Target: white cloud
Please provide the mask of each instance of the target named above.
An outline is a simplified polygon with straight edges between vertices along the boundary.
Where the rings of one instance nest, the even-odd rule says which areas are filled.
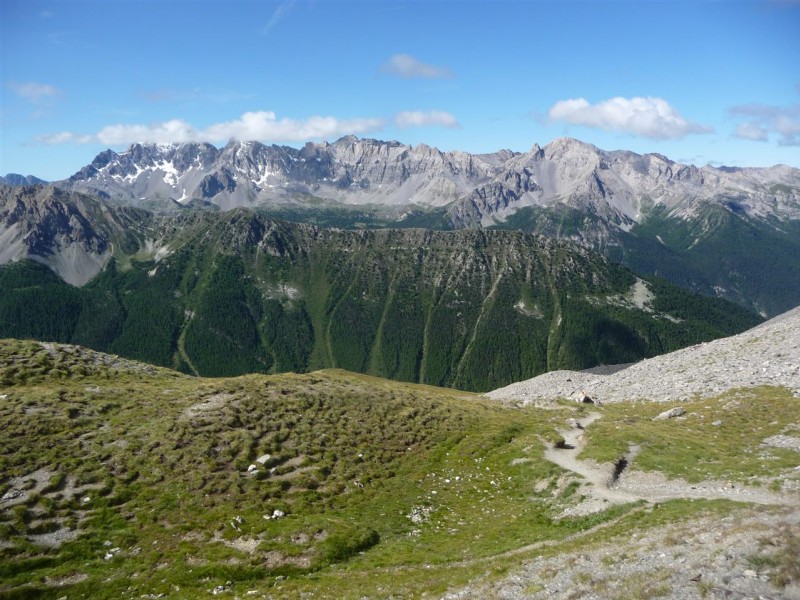
[[[165,143],[173,142],[178,143],[198,140],[198,132],[189,124],[177,118],[166,122],[149,125],[129,125],[121,124],[106,126],[93,136],[98,142],[104,145],[123,145],[138,141]]]
[[[615,131],[621,131],[655,139],[678,139],[693,133],[710,133],[712,128],[686,120],[664,99],[653,97],[636,97],[630,98],[616,97],[592,105],[585,98],[561,100],[549,108],[548,115],[551,121],[563,121],[570,124]]]
[[[776,133],[779,137],[777,141],[780,146],[800,146],[800,105],[786,106],[777,106],[757,104],[738,105],[729,110],[734,117],[745,118],[746,122],[739,125],[733,135],[747,139],[767,140],[770,133]],[[763,137],[759,138],[748,137],[747,135],[741,135],[743,127],[746,131],[758,129],[763,132]]]
[[[755,141],[768,141],[768,133],[766,129],[754,123],[742,123],[735,129],[734,136],[744,139]]]
[[[407,79],[417,78],[432,79],[450,78],[454,76],[451,71],[445,67],[441,67],[425,63],[408,54],[395,54],[386,62],[379,67],[379,72]]]
[[[450,128],[459,128],[460,124],[454,115],[443,111],[405,111],[396,114],[394,120],[397,127],[404,128],[430,126],[438,126]]]
[[[216,124],[199,133],[200,138],[210,141],[225,141],[229,139],[248,140],[266,140],[287,142],[321,138],[329,138],[349,134],[358,134],[379,129],[384,126],[384,120],[379,118],[339,119],[328,116],[313,116],[305,120],[277,119],[274,112],[268,111],[246,112],[237,120]]]
[[[347,134],[361,134],[383,128],[386,120],[378,118],[338,119],[334,117],[314,116],[304,120],[278,119],[273,111],[246,112],[236,120],[214,124],[204,129],[199,129],[180,119],[146,125],[138,124],[118,124],[105,127],[93,134],[63,132],[38,137],[37,142],[49,144],[76,143],[98,143],[110,146],[125,145],[138,142],[178,143],[195,141],[216,142],[226,142],[232,139],[241,140],[259,140],[275,142],[295,142],[338,137]]]
[[[11,82],[6,85],[18,96],[33,103],[38,103],[42,101],[57,97],[61,95],[61,91],[57,88],[51,85],[33,82]]]

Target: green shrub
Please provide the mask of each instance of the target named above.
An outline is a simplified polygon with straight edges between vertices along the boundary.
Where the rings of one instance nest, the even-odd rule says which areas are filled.
[[[339,562],[345,561],[351,557],[376,545],[380,540],[379,532],[364,526],[356,526],[330,534],[320,547],[320,559],[326,563]]]

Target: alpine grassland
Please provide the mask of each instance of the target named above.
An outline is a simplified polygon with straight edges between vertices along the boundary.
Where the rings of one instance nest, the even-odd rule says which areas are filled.
[[[789,390],[775,387],[739,389],[715,398],[673,403],[687,411],[681,419],[653,420],[656,415],[673,405],[649,402],[610,403],[603,407],[604,417],[588,430],[588,443],[581,456],[601,463],[612,462],[627,454],[632,445],[638,449],[635,461],[637,469],[662,473],[672,478],[680,478],[690,483],[714,480],[743,484],[780,487],[781,477],[797,466],[797,450],[765,446],[763,441],[797,429],[800,406]]]
[[[735,510],[732,502],[677,500],[649,506],[638,502],[614,505],[585,516],[564,511],[584,500],[576,478],[543,458],[544,449],[559,440],[558,429],[587,409],[566,402],[549,410],[506,406],[466,392],[398,382],[337,370],[224,378],[199,378],[74,346],[3,339],[0,352],[0,597],[9,598],[195,597],[218,590],[269,597],[299,597],[312,592],[320,597],[415,596],[502,575],[521,559],[605,543],[616,536],[690,518]],[[789,467],[783,454],[738,462],[731,448],[751,445],[795,419],[780,390],[765,389],[689,404],[691,427],[679,430],[674,422],[652,422],[653,404],[603,406],[603,419],[591,429],[586,454],[602,462],[612,461],[633,442],[643,445],[637,466],[688,479],[711,476],[753,482],[752,473],[774,477]],[[696,428],[715,444],[709,448]],[[723,424],[708,423],[719,415]]]

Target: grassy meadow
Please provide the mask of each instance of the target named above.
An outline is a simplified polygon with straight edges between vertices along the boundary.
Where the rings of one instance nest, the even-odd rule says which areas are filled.
[[[638,503],[615,506],[585,517],[562,517],[565,508],[582,501],[576,478],[543,459],[544,446],[559,439],[558,431],[584,408],[563,404],[551,410],[510,408],[466,392],[391,381],[340,370],[203,379],[71,346],[2,340],[0,352],[0,598],[198,597],[216,591],[244,597],[412,597],[441,592],[460,583],[504,574],[521,559],[606,541],[631,530],[735,508],[735,503],[716,501],[673,501],[654,507]],[[778,431],[797,416],[797,403],[786,403],[780,390],[761,390],[758,397],[725,409],[731,398],[702,401],[711,408],[691,426],[703,428],[721,410],[723,423],[712,430],[731,444],[716,444],[717,455],[699,442],[684,454],[706,453],[708,461],[696,477],[722,475],[737,480],[749,477],[755,465],[737,459],[732,449]],[[641,467],[692,479],[663,447],[692,437],[693,429],[677,435],[673,423],[649,420],[662,405],[624,404],[603,407],[603,419],[591,427],[586,455],[605,462],[634,442],[642,443]],[[773,450],[772,475],[787,467],[781,453]],[[689,414],[707,409],[687,405]]]

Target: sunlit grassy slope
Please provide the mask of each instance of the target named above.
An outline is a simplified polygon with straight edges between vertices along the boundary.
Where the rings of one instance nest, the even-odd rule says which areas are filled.
[[[221,585],[239,596],[293,597],[312,592],[318,597],[412,597],[505,570],[538,543],[537,552],[553,552],[633,528],[643,528],[706,511],[730,510],[730,503],[675,501],[654,509],[634,504],[618,506],[587,517],[558,518],[566,506],[579,501],[570,477],[542,458],[543,449],[574,412],[573,405],[546,411],[505,407],[468,393],[390,381],[333,369],[306,374],[254,375],[225,379],[199,379],[78,348],[3,339],[0,352],[0,598],[113,598],[165,594],[172,598],[195,598]],[[647,410],[639,406],[634,416],[612,413],[618,427],[637,426]],[[774,420],[767,410],[746,415],[754,426]]]

